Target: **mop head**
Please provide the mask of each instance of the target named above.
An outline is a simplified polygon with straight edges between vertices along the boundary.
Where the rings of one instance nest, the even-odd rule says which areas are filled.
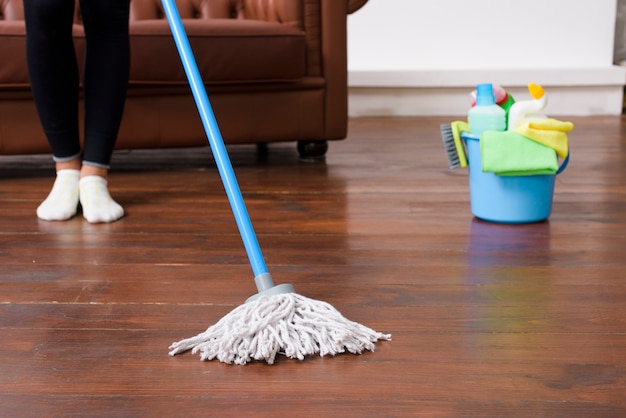
[[[285,293],[271,296],[262,296],[257,299],[237,307],[215,324],[197,336],[179,341],[170,346],[170,356],[190,350],[195,354],[200,353],[201,360],[212,360],[216,358],[224,363],[242,365],[254,360],[273,364],[277,354],[282,354],[290,358],[302,360],[309,355],[325,356],[348,352],[360,355],[364,350],[374,351],[376,340],[391,340],[391,334],[382,334],[362,325],[347,319],[328,303],[315,300],[293,293]]]

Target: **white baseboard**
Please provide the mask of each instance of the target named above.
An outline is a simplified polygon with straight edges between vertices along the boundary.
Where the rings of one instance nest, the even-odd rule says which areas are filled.
[[[393,71],[384,72],[376,71],[349,71],[349,113],[351,117],[372,116],[464,116],[469,108],[468,94],[478,84],[488,82],[501,85],[518,100],[530,99],[526,85],[530,82],[536,82],[545,88],[548,98],[548,106],[545,113],[556,116],[618,115],[622,113],[626,78],[626,68],[619,66],[612,66],[603,68],[503,70]]]

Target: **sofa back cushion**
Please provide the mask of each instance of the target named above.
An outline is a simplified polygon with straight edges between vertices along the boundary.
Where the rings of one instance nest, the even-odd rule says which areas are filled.
[[[208,84],[245,83],[298,80],[306,76],[306,36],[302,28],[302,0],[177,0],[176,3],[202,76]],[[186,79],[171,36],[160,0],[131,0],[131,50],[134,64],[131,70],[131,83],[184,83]]]
[[[306,36],[302,28],[302,0],[175,0],[203,79],[209,84],[248,83],[275,81],[279,82],[297,80],[306,76]],[[131,83],[165,84],[185,83],[186,79],[171,36],[160,0],[131,0],[131,48],[134,64],[131,70]]]
[[[293,26],[302,27],[303,14],[302,0],[176,0],[177,6],[182,19],[243,19],[260,20],[288,24]],[[132,0],[131,5],[131,19],[138,20],[163,18],[163,11],[160,0]]]

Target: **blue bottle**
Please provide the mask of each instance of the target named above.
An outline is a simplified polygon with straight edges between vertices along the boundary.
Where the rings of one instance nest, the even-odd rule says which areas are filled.
[[[468,115],[468,120],[471,133],[479,137],[484,131],[505,131],[507,127],[506,120],[506,111],[496,104],[493,88],[492,84],[481,84],[477,86],[477,92],[476,105],[469,110]]]

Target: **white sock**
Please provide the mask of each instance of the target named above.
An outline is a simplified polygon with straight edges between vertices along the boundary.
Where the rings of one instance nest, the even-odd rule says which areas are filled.
[[[91,223],[106,223],[115,221],[124,216],[124,209],[116,202],[112,198],[109,193],[107,186],[107,180],[102,177],[93,175],[80,179],[80,201],[82,208],[84,218]]]
[[[58,170],[54,184],[48,196],[40,205],[37,209],[37,215],[40,219],[48,221],[59,221],[71,219],[76,214],[79,198],[79,170],[69,169]]]

